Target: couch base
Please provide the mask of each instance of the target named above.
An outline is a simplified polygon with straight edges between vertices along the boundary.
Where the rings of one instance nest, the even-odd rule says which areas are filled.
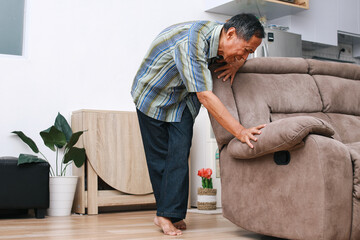
[[[351,230],[352,206],[352,167],[347,148],[342,143],[326,137],[315,135],[311,135],[306,139],[304,147],[290,152],[291,158],[289,165],[277,165],[274,161],[272,153],[255,159],[242,160],[231,158],[226,146],[220,153],[223,215],[229,220],[243,228],[260,234],[295,240],[303,240],[314,239],[318,240],[349,239]]]
[[[360,220],[360,200],[355,198],[353,198],[353,214],[352,223],[351,238],[349,239],[354,240],[359,240],[360,238],[360,224],[359,226]]]

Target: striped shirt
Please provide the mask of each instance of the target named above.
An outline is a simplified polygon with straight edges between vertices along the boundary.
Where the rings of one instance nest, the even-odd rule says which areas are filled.
[[[167,122],[179,122],[186,105],[188,107],[194,119],[197,115],[201,105],[196,96],[196,92],[212,90],[212,79],[211,74],[208,68],[208,60],[217,56],[220,34],[223,25],[214,22],[206,21],[197,21],[178,24],[167,28],[160,33],[152,43],[134,79],[131,92],[135,104],[138,110],[146,115],[155,119]]]

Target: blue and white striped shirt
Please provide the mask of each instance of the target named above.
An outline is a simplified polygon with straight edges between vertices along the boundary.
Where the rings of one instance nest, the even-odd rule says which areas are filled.
[[[196,92],[212,90],[212,79],[211,74],[208,68],[208,60],[217,56],[220,35],[223,25],[214,22],[206,21],[197,21],[178,24],[167,28],[160,33],[152,43],[135,77],[132,87],[131,93],[136,106],[140,111],[148,116],[158,120],[169,122],[179,122],[186,105],[188,107],[194,119],[197,115],[201,105],[196,96]]]

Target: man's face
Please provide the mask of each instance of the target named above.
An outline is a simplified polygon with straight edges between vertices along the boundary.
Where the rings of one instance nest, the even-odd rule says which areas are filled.
[[[262,39],[255,36],[251,36],[253,37],[248,41],[243,40],[245,39],[239,38],[237,36],[234,28],[230,28],[226,34],[224,40],[222,49],[219,49],[219,50],[218,54],[222,56],[226,62],[230,64],[236,61],[236,59],[238,60],[242,59],[246,60],[249,54],[254,52],[256,49],[261,43]]]

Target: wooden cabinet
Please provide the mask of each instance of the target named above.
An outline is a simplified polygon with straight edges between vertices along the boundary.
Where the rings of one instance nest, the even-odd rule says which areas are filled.
[[[232,16],[244,12],[248,13],[252,13],[258,16],[260,15],[263,16],[265,15],[267,19],[272,19],[277,18],[288,15],[294,14],[304,10],[309,9],[309,0],[295,0],[295,3],[288,3],[283,1],[275,0],[219,0],[206,0],[206,12],[210,12]]]
[[[88,110],[79,110],[72,113],[72,127],[73,131],[86,130],[79,140],[78,145],[85,148],[87,156],[86,166],[78,169],[73,166],[73,175],[79,176],[79,178],[73,207],[73,211],[77,213],[85,213],[86,207],[88,214],[98,214],[98,207],[107,206],[135,205],[140,204],[155,204],[155,200],[153,195],[147,167],[136,112],[131,112]],[[114,190],[98,190],[98,177],[99,177],[107,184]]]

